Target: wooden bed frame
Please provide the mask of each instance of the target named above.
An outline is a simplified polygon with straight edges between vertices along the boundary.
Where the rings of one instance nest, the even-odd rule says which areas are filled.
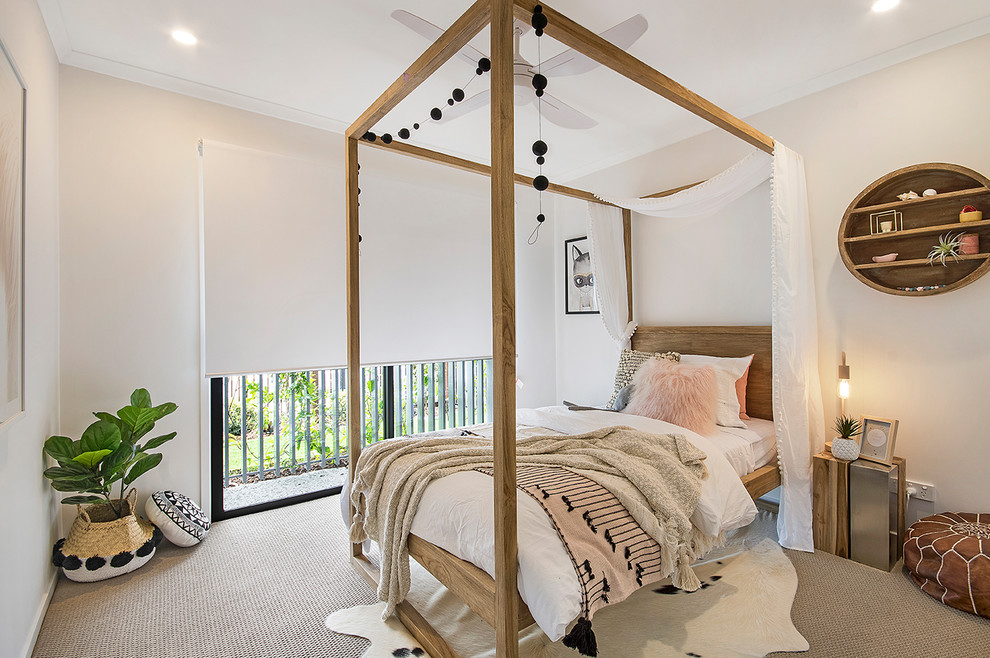
[[[410,538],[410,553],[495,628],[497,656],[508,658],[518,657],[518,629],[533,621],[519,599],[517,588],[515,429],[515,232],[514,184],[531,184],[533,179],[513,173],[514,135],[513,18],[529,23],[538,3],[548,20],[545,34],[772,155],[774,140],[551,8],[534,0],[477,0],[347,129],[345,143],[346,189],[347,344],[348,390],[361,391],[359,261],[358,144],[378,146],[403,154],[490,176],[492,220],[493,394],[495,515],[495,578],[430,544]],[[389,146],[361,139],[365,134],[485,27],[491,27],[491,166],[392,141]],[[406,600],[397,607],[398,618],[435,658],[456,656],[448,644]],[[348,396],[348,436],[362,437],[360,395]],[[378,573],[358,544],[351,545],[354,565],[377,587]],[[631,303],[630,212],[624,211],[628,295]],[[590,192],[552,184],[548,191],[591,201],[598,201]],[[352,482],[361,445],[355,441],[350,447],[349,474]]]

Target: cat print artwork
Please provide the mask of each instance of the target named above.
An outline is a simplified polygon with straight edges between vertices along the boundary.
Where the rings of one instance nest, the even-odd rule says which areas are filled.
[[[570,314],[576,314],[599,313],[598,309],[594,286],[594,277],[590,249],[590,242],[586,236],[565,241],[565,313]]]

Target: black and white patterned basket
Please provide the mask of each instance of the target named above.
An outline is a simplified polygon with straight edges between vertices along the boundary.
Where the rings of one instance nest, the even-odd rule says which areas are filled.
[[[148,499],[146,505],[146,512],[151,522],[158,527],[169,541],[178,546],[187,547],[201,542],[209,530],[211,522],[198,505],[181,493],[166,490],[153,493]]]

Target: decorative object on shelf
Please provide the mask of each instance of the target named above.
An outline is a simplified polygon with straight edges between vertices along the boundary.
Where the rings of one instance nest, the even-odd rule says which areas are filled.
[[[590,241],[587,236],[570,239],[564,241],[565,255],[565,314],[595,314],[599,313],[594,286],[594,280],[590,249]]]
[[[934,286],[928,286],[906,287],[902,287],[897,290],[908,292],[913,292],[932,291],[947,287],[943,285],[936,285]]]
[[[966,205],[961,211],[959,215],[959,222],[968,222],[981,221],[984,214],[975,207],[971,205]]]
[[[24,155],[26,86],[0,40],[0,123],[0,161],[3,165],[0,181],[0,310],[0,392],[0,426],[24,410],[24,268]]]
[[[152,523],[134,514],[136,491],[132,488],[124,499],[119,510],[108,503],[89,506],[86,510],[81,508],[67,537],[58,541],[53,548],[52,563],[61,569],[68,579],[79,582],[94,582],[129,573],[144,565],[152,558],[163,535]]]
[[[897,420],[879,418],[868,416],[860,416],[860,431],[861,437],[859,458],[883,464],[888,466],[892,465],[894,446],[898,424]]]
[[[908,192],[900,194],[896,197],[902,201],[906,201],[920,198],[918,194],[912,190]]]
[[[953,236],[950,232],[939,236],[938,240],[938,244],[934,245],[928,255],[928,261],[933,266],[937,260],[942,266],[947,266],[946,258],[951,258],[958,261],[961,234]]]
[[[154,492],[147,500],[145,510],[151,522],[158,527],[170,542],[178,546],[188,547],[203,541],[212,523],[198,505],[183,494],[167,490]]]
[[[56,461],[58,465],[47,469],[43,473],[57,491],[78,493],[64,498],[61,503],[78,505],[79,515],[68,538],[57,543],[52,559],[73,580],[97,580],[122,574],[141,566],[146,560],[130,564],[137,558],[149,558],[161,537],[160,533],[147,551],[137,551],[151,541],[151,524],[134,516],[133,489],[125,496],[125,488],[161,462],[163,454],[149,452],[177,436],[174,432],[149,439],[143,443],[138,442],[152,430],[157,422],[178,408],[171,402],[154,407],[147,389],[136,389],[131,395],[130,404],[118,410],[117,415],[106,412],[94,412],[98,420],[89,426],[77,441],[63,436],[52,436],[44,443],[44,453]],[[121,484],[119,496],[113,498],[112,487],[119,480]],[[80,557],[86,558],[84,571],[69,575],[81,567]],[[108,542],[102,548],[93,543],[106,536]],[[125,550],[119,546],[134,544],[140,538],[140,543]],[[121,552],[137,552],[128,557]],[[85,510],[80,505],[91,503]]]
[[[894,210],[883,211],[885,212],[870,213],[870,230],[871,234],[875,234],[888,233],[894,231],[898,231],[903,229],[903,216],[901,212]]]
[[[879,263],[890,262],[895,261],[898,255],[897,251],[883,255],[873,256],[872,258],[873,262]]]
[[[923,193],[923,197],[933,197],[938,195],[936,194],[938,194],[936,190],[932,188],[927,188]]]
[[[837,394],[841,401],[841,414],[845,417],[845,401],[849,398],[850,388],[849,382],[850,376],[850,368],[846,363],[846,355],[844,351],[841,354],[841,362],[838,368],[838,389]]]
[[[959,236],[959,253],[962,255],[973,255],[979,253],[979,235],[975,233],[967,233]]]
[[[835,420],[833,428],[838,434],[833,440],[831,444],[831,452],[836,458],[845,460],[852,461],[858,458],[860,453],[860,444],[854,437],[860,433],[861,427],[860,421],[851,418],[843,414]]]

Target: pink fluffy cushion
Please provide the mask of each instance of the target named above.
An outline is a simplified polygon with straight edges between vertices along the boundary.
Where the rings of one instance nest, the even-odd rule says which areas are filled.
[[[642,365],[633,378],[633,391],[629,404],[622,412],[663,420],[703,435],[712,433],[716,426],[718,386],[715,370],[710,366],[692,366],[660,359],[653,359]]]

